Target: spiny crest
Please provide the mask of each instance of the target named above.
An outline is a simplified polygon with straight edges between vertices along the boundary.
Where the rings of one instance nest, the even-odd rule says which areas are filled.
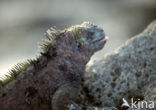
[[[56,39],[59,35],[60,34],[60,30],[59,30],[55,28],[51,28],[47,30],[45,34],[46,38],[46,39],[41,40],[43,41],[39,44],[40,51],[41,53],[45,53],[49,50],[47,50],[50,45],[56,41]]]
[[[93,26],[93,24],[89,22],[84,22],[80,25],[76,25],[69,28],[68,27],[68,31],[71,31],[75,37],[76,38],[80,37],[83,33],[83,32],[92,26]]]
[[[0,76],[0,90],[1,88],[1,87],[5,86],[15,79],[16,79],[17,76],[22,73],[28,70],[28,66],[32,64],[34,61],[35,60],[27,60],[21,63],[16,64],[10,71],[9,69],[9,71],[6,75],[2,76]],[[47,39],[44,39],[40,45],[41,51],[42,52],[47,52],[48,46],[50,46],[51,43],[55,42],[57,36],[59,35],[60,31],[55,28],[52,28],[48,29],[45,35],[46,35]]]
[[[86,30],[94,26],[95,26],[95,25],[89,22],[84,22],[80,25],[72,26],[68,28],[61,31],[61,30],[56,29],[56,27],[48,29],[45,34],[46,38],[46,39],[41,40],[43,41],[39,44],[40,52],[41,53],[46,53],[48,51],[48,47],[52,45],[51,44],[55,43],[55,42],[60,35],[61,33],[68,32],[72,32],[72,33],[76,39],[79,39],[85,30]]]
[[[76,39],[81,39],[83,42],[83,36],[82,38],[83,33],[89,29],[90,29],[95,26],[97,26],[92,23],[88,22],[83,22],[82,24],[73,26],[67,29],[69,31],[73,33],[73,34]]]
[[[24,72],[28,69],[28,66],[34,61],[32,60],[27,60],[21,63],[19,63],[16,65],[10,70],[9,71],[5,76],[1,76],[0,79],[0,86],[5,86],[6,85],[13,80],[17,78],[16,77],[20,74]]]

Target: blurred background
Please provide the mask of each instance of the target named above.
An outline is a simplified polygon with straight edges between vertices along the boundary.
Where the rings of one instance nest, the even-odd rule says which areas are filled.
[[[111,51],[120,45],[125,41],[131,37],[139,33],[152,21],[156,18],[156,0],[0,0],[0,74],[7,74],[8,69],[12,68],[15,64],[24,60],[28,58],[34,58],[39,52],[37,45],[44,37],[44,33],[48,28],[56,26],[59,30],[69,26],[82,23],[84,21],[89,21],[94,23],[103,27],[106,33],[110,38],[108,42],[103,50],[98,52],[93,56],[92,61],[100,59],[103,55]]]

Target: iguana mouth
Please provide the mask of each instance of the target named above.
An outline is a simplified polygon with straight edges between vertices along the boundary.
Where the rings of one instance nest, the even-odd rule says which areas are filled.
[[[107,36],[103,37],[100,39],[93,41],[96,42],[100,42],[98,41],[102,42],[106,42],[110,39],[108,38],[110,37]]]
[[[110,39],[108,38],[110,37],[106,36],[105,37],[99,40],[99,41],[106,42]]]

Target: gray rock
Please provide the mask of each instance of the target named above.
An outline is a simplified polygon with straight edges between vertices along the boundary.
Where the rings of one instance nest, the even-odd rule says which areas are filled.
[[[84,88],[88,88],[87,89],[88,92],[86,97],[92,97],[92,102],[90,102],[94,105],[98,105],[106,107],[112,107],[112,106],[116,107],[120,109],[123,102],[123,97],[129,103],[130,103],[132,98],[137,101],[145,100],[149,101],[150,100],[154,101],[156,104],[156,21],[155,21],[149,25],[142,33],[132,38],[126,42],[120,47],[111,53],[105,56],[99,61],[94,62],[93,64],[86,67],[87,75],[86,73],[86,78],[84,84]],[[156,106],[155,104],[155,108],[156,110]]]
[[[68,105],[68,110],[117,110],[117,108],[113,107],[101,107],[89,106],[85,106],[84,108],[84,105],[78,104],[77,104],[73,102],[73,103]]]

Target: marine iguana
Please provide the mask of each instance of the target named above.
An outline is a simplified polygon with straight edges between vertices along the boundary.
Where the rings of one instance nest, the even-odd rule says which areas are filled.
[[[89,61],[91,56],[97,51],[103,48],[104,45],[108,39],[105,35],[104,30],[96,25],[88,22],[85,22],[80,25],[73,26],[69,28],[62,30],[57,30],[53,28],[48,29],[46,34],[47,38],[41,45],[42,50],[39,57],[34,60],[27,60],[26,62],[16,65],[14,69],[12,69],[8,75],[0,81],[0,106],[1,110],[66,110],[68,109],[67,105],[76,98],[79,92],[80,87],[85,71],[85,64]]]

